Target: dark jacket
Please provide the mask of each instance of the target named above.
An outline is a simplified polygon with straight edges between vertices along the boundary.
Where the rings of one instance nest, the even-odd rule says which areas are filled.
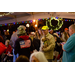
[[[39,51],[40,44],[40,40],[39,39],[35,39],[34,37],[33,42],[34,50],[37,49],[35,50]]]
[[[31,53],[33,50],[32,42],[30,38],[28,37],[30,36],[25,35],[24,36],[20,36],[15,42],[14,48],[14,52],[15,54],[19,53],[19,55],[24,55],[28,57],[29,58]]]
[[[61,38],[56,36],[56,35],[53,36],[57,38],[57,42],[56,40],[55,44],[56,42],[55,46],[54,51],[58,51],[60,53],[62,51],[62,47],[61,42],[63,42]]]

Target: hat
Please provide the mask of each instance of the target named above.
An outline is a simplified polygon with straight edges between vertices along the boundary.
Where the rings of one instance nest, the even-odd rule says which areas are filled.
[[[63,29],[66,30],[68,30],[68,28]]]
[[[20,25],[19,27],[23,27],[24,29],[25,31],[26,29],[27,28],[23,25]]]
[[[49,29],[48,26],[44,26],[43,25],[42,30],[46,30]]]
[[[57,36],[58,37],[60,36],[56,33],[53,33],[53,35]]]
[[[22,35],[26,33],[25,28],[26,30],[26,27],[22,25],[20,25],[17,29],[17,33],[18,35]]]

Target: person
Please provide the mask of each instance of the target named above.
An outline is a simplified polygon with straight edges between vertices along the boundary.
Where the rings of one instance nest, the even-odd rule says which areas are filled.
[[[30,62],[48,62],[46,58],[47,57],[45,57],[43,52],[35,52],[31,54],[30,57]]]
[[[68,30],[68,28],[65,28],[63,33],[62,34],[62,38],[65,43],[69,37]]]
[[[12,36],[11,34],[10,42],[9,42],[12,48],[14,48],[15,41],[18,39],[17,32],[18,31],[14,32],[13,32]]]
[[[1,34],[1,30],[0,33],[0,43],[1,41],[4,45],[4,40]],[[0,63],[1,61],[1,56],[3,55],[0,55]]]
[[[7,40],[10,40],[10,35],[8,31],[4,31],[5,38],[5,42]]]
[[[4,45],[4,40],[2,36],[1,35],[0,33],[0,43],[1,41]],[[0,62],[1,60],[1,56],[3,55],[0,55]]]
[[[75,62],[75,24],[71,24],[73,25],[69,26],[69,32],[70,36],[66,43],[63,45],[62,43],[63,53],[62,62]]]
[[[19,55],[24,55],[28,57],[29,58],[31,53],[33,52],[32,40],[29,38],[30,37],[26,35],[26,33],[25,28],[26,30],[25,26],[23,27],[24,26],[19,26],[17,29],[17,34],[19,38],[15,41],[14,50],[15,56],[18,52]]]
[[[13,62],[17,61],[16,60],[16,57],[17,59],[19,55],[18,52],[15,56],[14,52],[14,48],[15,42],[18,38],[17,31],[16,29],[14,32],[13,30],[13,33],[10,39],[10,44],[13,49]],[[19,26],[24,28],[25,31],[26,27],[23,25],[21,25]]]
[[[49,30],[48,26],[43,26],[42,29],[44,36],[42,39],[44,39],[43,45],[44,44],[42,48],[42,50],[44,53],[46,57],[49,62],[52,62],[53,58],[53,53],[55,46],[55,41],[53,35],[52,35],[47,31]],[[47,46],[44,46],[45,45]]]
[[[13,61],[12,48],[9,44],[9,40],[6,40],[5,43],[5,45],[7,48],[4,53],[4,54],[3,58],[4,56],[3,61],[9,61],[10,59],[11,63]]]
[[[62,57],[62,52],[63,54],[61,43],[64,41],[60,38],[62,37],[58,37],[60,36],[56,33],[53,33],[53,35],[55,39],[55,43],[54,54],[53,52],[54,56],[54,59],[52,60],[57,61],[58,60],[58,56],[60,56],[59,59]]]
[[[14,51],[15,40],[16,41],[18,39],[17,32],[18,31],[14,32],[11,36],[9,44],[10,44],[13,50],[13,62],[15,62],[17,57],[20,55],[16,54],[15,56]]]
[[[29,36],[31,38],[32,42],[35,36],[35,32],[31,32]]]
[[[40,41],[43,35],[41,28],[42,28],[41,26],[38,30],[38,39],[40,39]]]
[[[38,39],[40,40],[40,44],[39,51],[42,51],[43,41],[42,40],[43,36],[44,38],[43,33],[41,29],[43,28],[41,26],[38,30]]]
[[[9,44],[9,42],[11,41],[7,40],[5,41],[5,45],[7,48],[5,52],[6,56],[8,53],[12,53],[12,48]]]
[[[22,55],[20,55],[16,60],[16,62],[29,62],[29,60],[26,56]]]
[[[40,40],[36,38],[35,32],[31,32],[31,36],[30,37],[32,40],[33,45],[34,49],[32,50],[36,50],[39,51],[40,45]]]

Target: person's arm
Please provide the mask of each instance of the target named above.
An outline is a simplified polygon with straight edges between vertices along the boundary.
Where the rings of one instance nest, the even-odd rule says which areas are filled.
[[[67,52],[71,51],[75,44],[74,45],[75,41],[74,42],[75,38],[75,37],[71,37],[73,38],[69,38],[65,44],[64,43],[63,49]]]
[[[63,45],[64,46],[62,43],[62,50],[65,51],[67,51],[63,49]]]

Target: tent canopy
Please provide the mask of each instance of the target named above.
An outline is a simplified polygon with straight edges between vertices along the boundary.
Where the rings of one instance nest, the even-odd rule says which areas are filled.
[[[0,24],[10,23],[23,21],[27,21],[35,19],[40,19],[44,18],[57,17],[64,18],[75,19],[75,12],[0,12]]]

